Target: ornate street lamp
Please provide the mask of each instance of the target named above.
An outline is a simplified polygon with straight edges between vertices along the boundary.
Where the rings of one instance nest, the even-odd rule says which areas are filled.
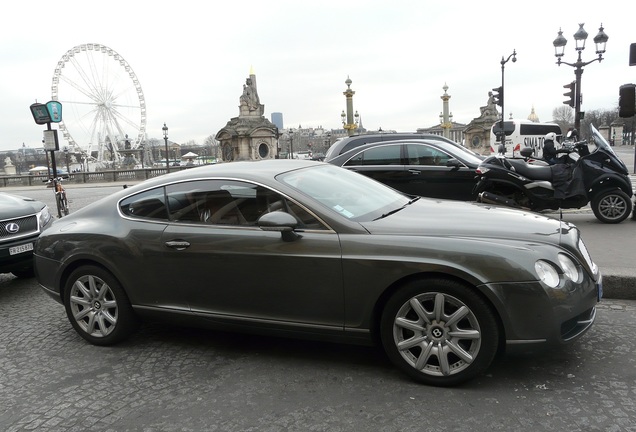
[[[162,129],[165,143],[165,149],[166,165],[167,173],[170,173],[169,158],[168,137],[168,126],[167,128],[165,121]]]
[[[557,59],[557,65],[564,64],[575,68],[575,73],[576,79],[574,93],[575,123],[574,128],[580,130],[581,110],[581,76],[583,72],[583,67],[595,61],[602,62],[608,38],[601,23],[598,34],[594,38],[594,42],[596,46],[596,54],[599,56],[587,62],[582,62],[582,52],[585,48],[585,44],[588,34],[583,28],[584,24],[580,22],[579,28],[574,35],[575,43],[575,49],[578,53],[578,57],[576,63],[570,63],[562,61],[567,40],[560,29],[557,37],[553,42]]]
[[[291,128],[289,128],[288,133],[290,143],[289,144],[289,154],[287,158],[289,159],[293,159],[293,136],[294,130]]]
[[[347,86],[347,90],[343,93],[346,98],[346,115],[343,109],[341,116],[343,127],[347,132],[349,136],[353,135],[358,127],[359,115],[357,111],[353,114],[353,104],[352,99],[355,92],[350,87],[352,82],[349,77],[348,77],[345,83]]]

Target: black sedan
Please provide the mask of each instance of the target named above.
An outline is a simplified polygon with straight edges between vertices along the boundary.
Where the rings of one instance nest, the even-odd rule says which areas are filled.
[[[225,330],[363,344],[379,342],[396,366],[415,379],[431,385],[455,385],[484,372],[503,348],[535,348],[569,343],[582,335],[594,322],[597,302],[601,294],[601,274],[588,255],[576,226],[536,214],[481,204],[408,197],[369,178],[323,162],[292,160],[270,160],[255,162],[236,162],[200,167],[148,180],[107,197],[55,222],[38,240],[35,252],[36,275],[45,292],[64,305],[71,324],[83,338],[96,345],[109,345],[123,340],[135,330],[140,318],[152,317]]]
[[[337,156],[325,158],[326,162],[352,170],[372,178],[407,194],[435,198],[442,198],[469,201],[476,199],[473,192],[476,181],[476,169],[483,159],[473,152],[456,144],[441,140],[423,139],[404,139],[402,140],[375,142],[359,146]]]
[[[48,208],[44,203],[26,197],[0,192],[0,273],[12,273],[18,277],[33,277],[33,250],[35,242],[42,231],[50,225],[52,218]]]

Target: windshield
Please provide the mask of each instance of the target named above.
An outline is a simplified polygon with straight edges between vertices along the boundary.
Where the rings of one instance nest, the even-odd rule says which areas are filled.
[[[340,215],[358,222],[364,222],[373,220],[402,207],[409,203],[409,198],[402,194],[378,182],[360,174],[329,164],[325,164],[284,173],[277,176],[277,180],[293,188],[299,192],[319,202]]]
[[[592,125],[590,125],[590,132],[593,139],[595,145],[597,149],[601,148],[605,151],[612,154],[618,159],[618,157],[612,148],[599,131]]]

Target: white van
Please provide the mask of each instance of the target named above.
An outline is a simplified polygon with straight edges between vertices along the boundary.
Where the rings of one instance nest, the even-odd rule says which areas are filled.
[[[529,147],[533,149],[533,156],[537,158],[542,158],[543,141],[547,133],[554,132],[557,136],[557,141],[561,142],[562,132],[560,126],[555,123],[538,123],[527,120],[512,119],[504,121],[505,143],[505,154],[508,156],[519,156],[519,151],[525,147]],[[501,130],[501,122],[498,121],[492,125],[490,135],[491,153],[499,153],[500,142],[497,137],[497,133]]]
[[[313,153],[312,155],[312,151],[299,151],[293,153],[293,159],[303,159],[308,160],[312,159]]]

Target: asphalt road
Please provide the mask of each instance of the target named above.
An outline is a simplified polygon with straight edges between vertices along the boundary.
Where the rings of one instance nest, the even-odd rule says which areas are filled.
[[[460,387],[445,389],[415,384],[395,369],[378,349],[223,333],[146,323],[132,339],[113,347],[96,347],[88,344],[73,331],[61,306],[46,296],[33,279],[21,280],[2,273],[0,283],[0,430],[5,431],[223,431],[568,431],[636,431],[636,305],[636,301],[605,299],[600,303],[596,323],[588,333],[572,345],[533,356],[503,357],[484,375]],[[68,185],[71,211],[119,189],[121,185],[84,188]],[[24,191],[27,195],[52,203],[54,192],[41,188]]]

